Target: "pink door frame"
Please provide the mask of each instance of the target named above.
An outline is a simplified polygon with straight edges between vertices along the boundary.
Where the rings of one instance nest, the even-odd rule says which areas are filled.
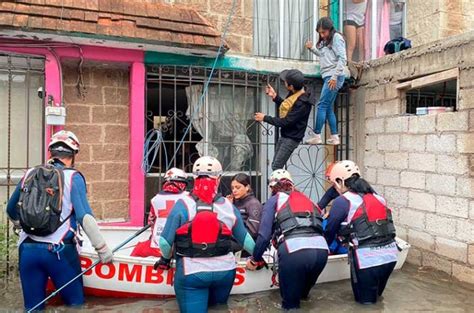
[[[126,63],[130,64],[129,97],[129,123],[130,131],[129,154],[129,221],[122,223],[116,223],[112,225],[129,226],[138,226],[143,225],[145,208],[145,177],[141,168],[145,131],[145,102],[146,74],[144,62],[144,51],[90,46],[80,46],[83,58],[87,60]],[[48,44],[44,44],[44,49],[39,43],[31,47],[19,41],[17,46],[10,41],[3,44],[0,40],[0,50],[30,55],[39,55],[45,57],[45,87],[47,94],[53,96],[55,103],[59,104],[61,97],[61,85],[62,80],[59,63],[61,58],[80,58],[79,46],[48,48]],[[52,133],[63,127],[51,127],[45,126],[45,138],[50,138]]]

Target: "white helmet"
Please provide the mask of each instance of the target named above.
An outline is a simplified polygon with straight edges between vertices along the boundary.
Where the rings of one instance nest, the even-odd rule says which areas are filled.
[[[165,173],[164,178],[165,181],[174,181],[183,182],[187,183],[187,179],[186,181],[187,176],[185,172],[182,170],[174,167],[170,169]]]
[[[203,156],[196,160],[193,166],[193,173],[196,177],[203,176],[208,176],[212,178],[217,178],[221,176],[223,172],[222,166],[220,162],[215,158],[210,156]]]
[[[342,161],[338,161],[332,164],[327,168],[326,173],[326,178],[333,183],[339,184],[338,179],[342,182],[356,174],[360,176],[360,172],[359,168],[355,162],[348,160],[344,160]]]
[[[272,172],[269,179],[269,187],[273,187],[273,186],[277,185],[280,180],[285,179],[289,180],[292,183],[294,183],[292,179],[291,175],[287,170],[283,169],[277,169]]]
[[[73,132],[64,130],[59,131],[52,135],[52,137],[48,147],[51,152],[51,147],[52,147],[59,143],[63,143],[64,144],[72,150],[75,154],[79,152],[80,146],[80,145],[79,141],[77,137]]]

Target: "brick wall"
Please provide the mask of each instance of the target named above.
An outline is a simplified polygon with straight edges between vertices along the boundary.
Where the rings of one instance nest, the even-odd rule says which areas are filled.
[[[128,69],[105,67],[89,64],[84,67],[83,73],[86,90],[85,99],[79,98],[76,86],[77,78],[77,66],[66,64],[63,69],[64,85],[64,95],[67,113],[66,129],[73,131],[78,137],[81,143],[81,150],[77,159],[77,167],[86,177],[89,200],[95,215],[100,219],[121,218],[127,218],[129,209],[128,179],[129,141],[129,78]]]
[[[364,170],[364,175],[387,200],[394,211],[398,235],[412,245],[408,261],[423,266],[430,266],[446,272],[461,280],[474,283],[474,83],[474,34],[470,33],[413,49],[409,51],[370,62],[361,82],[363,86],[356,91],[356,118],[363,129],[359,129],[356,148],[358,160]],[[456,67],[460,68],[458,112],[424,116],[406,115],[402,94],[394,87],[399,81]]]
[[[474,2],[470,0],[432,0],[428,1],[407,1],[407,37],[412,40],[412,45],[417,46],[455,35],[474,30]]]
[[[233,18],[232,19],[230,27],[227,33],[226,40],[230,47],[232,53],[252,54],[253,48],[253,0],[237,0]],[[183,5],[189,8],[195,9],[211,22],[219,31],[223,31],[225,25],[232,5],[233,0],[157,0],[162,2]]]

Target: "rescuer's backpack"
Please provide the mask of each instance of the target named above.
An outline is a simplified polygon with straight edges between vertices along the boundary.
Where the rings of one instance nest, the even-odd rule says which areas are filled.
[[[64,220],[61,220],[64,175],[63,170],[52,165],[47,164],[37,166],[27,172],[22,182],[20,194],[20,199],[17,205],[21,227],[28,234],[39,236],[46,236],[55,232],[69,217]]]

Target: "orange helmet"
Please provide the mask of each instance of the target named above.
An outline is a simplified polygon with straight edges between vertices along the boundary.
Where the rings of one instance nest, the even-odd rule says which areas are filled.
[[[347,160],[339,161],[333,163],[329,165],[326,171],[326,178],[333,183],[340,184],[336,180],[344,181],[352,176],[352,175],[357,174],[360,176],[360,172],[359,168],[353,161]]]

